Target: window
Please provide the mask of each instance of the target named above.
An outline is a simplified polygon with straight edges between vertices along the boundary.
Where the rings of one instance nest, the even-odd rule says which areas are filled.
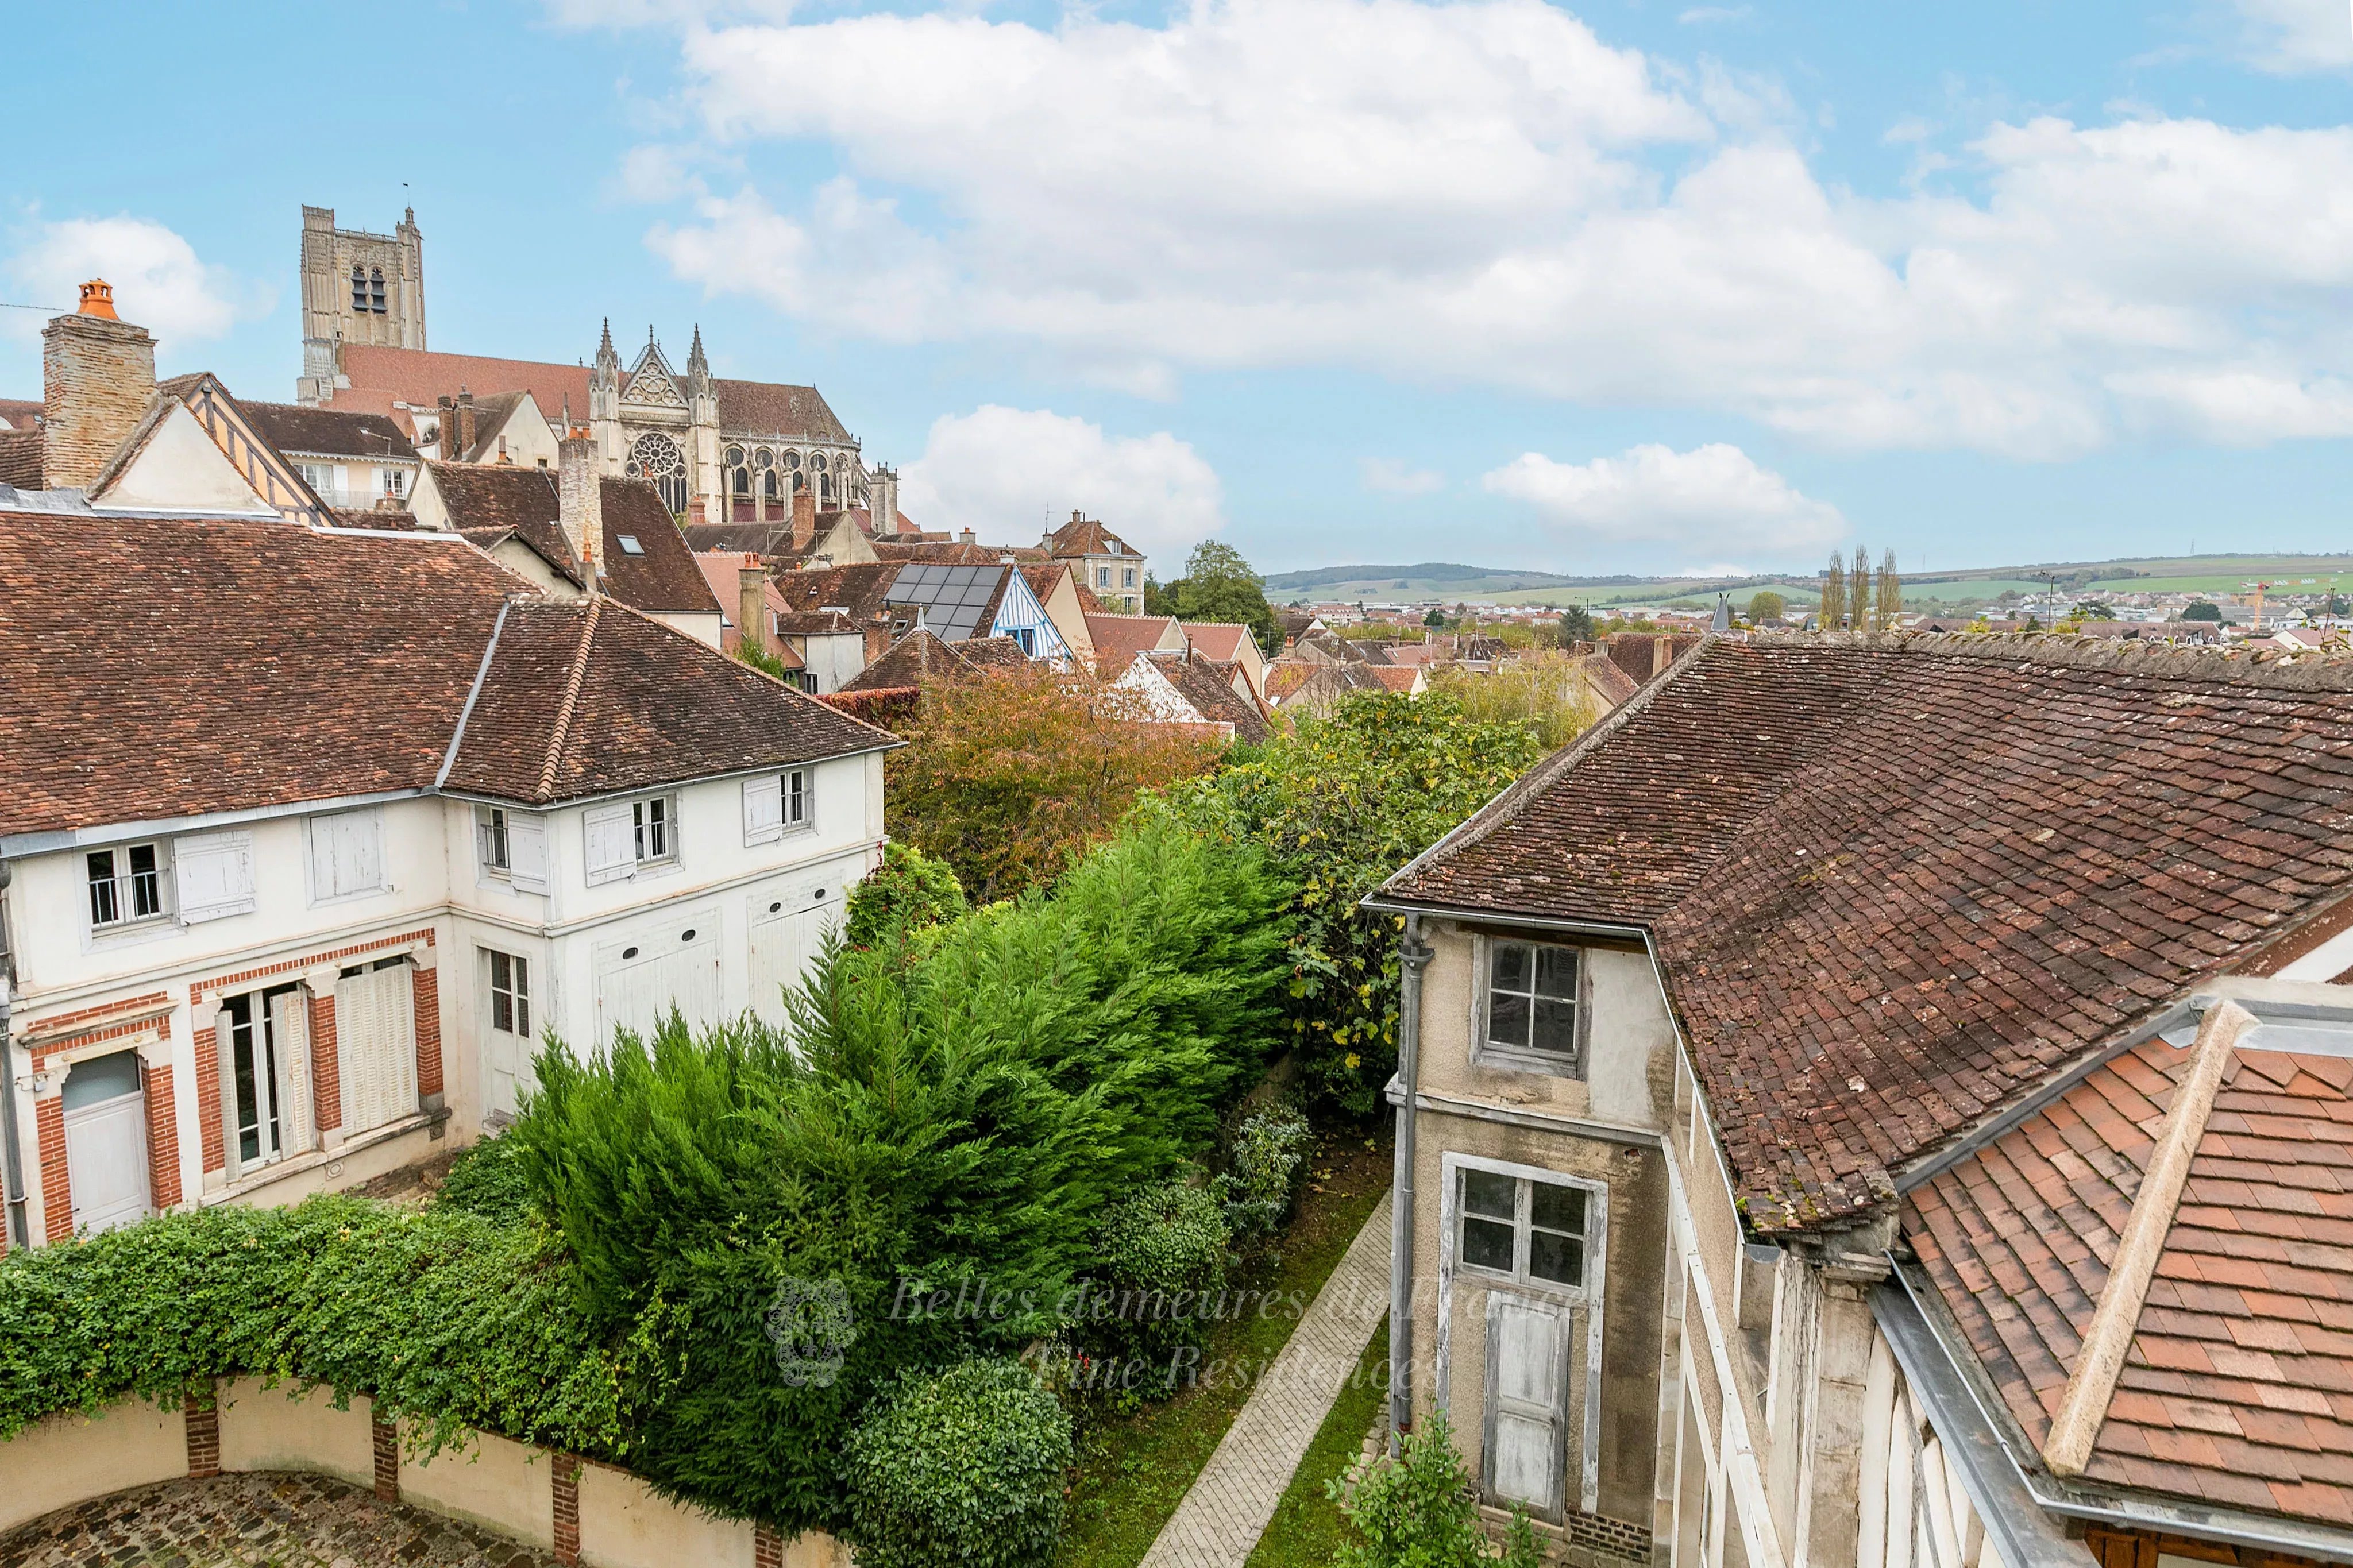
[[[526,959],[494,951],[488,952],[491,1006],[491,1027],[503,1032],[526,1037],[531,1033],[528,967]]]
[[[351,280],[352,308],[354,312],[365,312],[369,310],[367,281],[363,267],[355,263],[352,268]]]
[[[371,808],[313,817],[310,822],[312,901],[321,902],[381,891],[385,889],[380,813]]]
[[[1097,584],[1098,588],[1108,588],[1111,584],[1111,569],[1107,566],[1099,566],[1096,571]]]
[[[1011,628],[1008,634],[1027,656],[1035,657],[1035,629],[1028,627]]]
[[[383,314],[386,312],[386,301],[385,281],[381,267],[370,268],[370,301],[369,308],[373,313]]]
[[[587,877],[592,884],[628,878],[641,868],[672,862],[676,857],[676,804],[673,796],[660,795],[591,807],[583,815]]]
[[[642,556],[645,552],[642,543],[637,536],[630,534],[620,534],[616,536],[617,544],[623,553],[635,556]]]
[[[1464,1269],[1521,1282],[1582,1288],[1588,1241],[1588,1192],[1582,1186],[1466,1168],[1460,1173],[1458,1259]]]
[[[93,929],[115,928],[159,919],[164,914],[159,846],[150,843],[90,852],[86,857],[90,920]]]
[[[1123,587],[1132,589],[1135,586],[1136,575],[1134,569],[1131,568],[1123,568]]]
[[[304,462],[297,465],[304,481],[323,499],[329,499],[338,488],[334,468],[330,464]]]
[[[688,500],[688,479],[685,461],[676,443],[660,432],[649,432],[640,437],[632,447],[625,471],[629,478],[642,478],[653,483],[671,513],[684,512]]]
[[[311,1143],[311,1106],[309,1081],[309,1035],[307,1000],[299,985],[286,984],[223,999],[215,1026],[227,1082],[223,1111],[239,1171],[307,1150]]]
[[[405,469],[392,468],[381,468],[383,493],[395,498],[402,497],[406,491],[406,477]]]
[[[510,876],[512,869],[509,820],[503,808],[483,806],[476,809],[479,861],[484,870],[499,877]]]
[[[745,843],[749,845],[774,841],[786,832],[810,826],[813,816],[813,776],[809,769],[792,769],[779,773],[757,775],[744,780],[744,795]]]
[[[1525,1058],[1545,1070],[1578,1073],[1582,1066],[1579,1029],[1579,956],[1576,949],[1546,944],[1492,940],[1486,942],[1480,1034],[1482,1052]]]

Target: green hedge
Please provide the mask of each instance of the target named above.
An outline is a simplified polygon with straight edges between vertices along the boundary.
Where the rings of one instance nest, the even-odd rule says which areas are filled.
[[[934,1568],[952,1563],[976,1568],[1025,1568],[1051,1560],[1066,1506],[1064,1473],[1074,1457],[1071,1419],[1028,1367],[1014,1360],[990,1359],[903,1374],[874,1402],[849,1444],[850,1533],[861,1568]]]
[[[0,1439],[58,1410],[94,1411],[128,1392],[172,1405],[205,1379],[261,1374],[375,1395],[379,1408],[426,1421],[427,1446],[440,1446],[471,1426],[573,1450],[617,1456],[623,1450],[625,1369],[579,1309],[565,1262],[549,1232],[453,1209],[408,1212],[351,1197],[316,1197],[290,1210],[227,1207],[161,1217],[124,1230],[10,1256],[0,1267]]]

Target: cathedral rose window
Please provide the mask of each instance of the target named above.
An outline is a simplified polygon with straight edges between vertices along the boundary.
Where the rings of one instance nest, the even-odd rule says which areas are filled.
[[[625,471],[629,477],[644,479],[653,483],[672,513],[683,512],[687,506],[689,489],[685,462],[676,444],[668,437],[656,431],[642,435],[633,446]]]

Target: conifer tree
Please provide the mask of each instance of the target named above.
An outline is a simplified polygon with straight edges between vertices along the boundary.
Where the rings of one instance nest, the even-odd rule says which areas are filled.
[[[1820,630],[1837,631],[1843,624],[1846,614],[1845,573],[1841,556],[1834,550],[1824,575],[1818,622]]]

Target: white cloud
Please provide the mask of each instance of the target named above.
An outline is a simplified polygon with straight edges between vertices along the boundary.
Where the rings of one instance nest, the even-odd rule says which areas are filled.
[[[2230,0],[2236,16],[2242,55],[2261,68],[2281,74],[2341,69],[2353,65],[2353,6],[2345,0]]]
[[[1743,5],[1735,6],[1716,5],[1701,5],[1688,8],[1679,14],[1677,19],[1680,25],[1690,26],[1746,21],[1753,16],[1753,6]]]
[[[1386,458],[1366,458],[1360,462],[1361,479],[1365,489],[1377,492],[1407,495],[1430,493],[1444,489],[1445,477],[1436,470],[1413,468],[1399,459]]]
[[[973,530],[987,543],[1027,544],[1076,510],[1101,520],[1154,562],[1162,579],[1174,575],[1187,548],[1224,526],[1222,485],[1213,468],[1187,443],[1164,431],[1143,437],[1112,437],[1084,418],[989,405],[965,416],[944,416],[932,426],[924,453],[902,471],[902,508],[927,529]]]
[[[1532,451],[1482,477],[1487,490],[1529,503],[1553,524],[1609,542],[1663,542],[1694,552],[1741,550],[1788,555],[1841,539],[1847,524],[1836,507],[1804,496],[1776,472],[1759,468],[1739,447],[1714,442],[1683,453],[1656,443],[1636,446],[1619,458],[1600,458],[1583,464],[1565,463]]]
[[[1154,27],[1071,12],[1053,29],[959,14],[863,15],[804,25],[744,25],[683,34],[690,94],[716,140],[824,143],[844,171],[799,205],[745,185],[653,228],[649,241],[681,276],[849,332],[891,341],[1020,342],[1092,378],[1166,395],[1183,370],[1327,364],[1604,404],[1672,404],[1740,415],[1827,446],[1973,448],[2031,458],[2067,458],[2142,428],[2217,429],[2205,383],[2249,369],[2309,394],[2274,435],[2353,434],[2353,415],[2318,389],[2353,353],[2338,302],[2353,281],[2353,129],[2242,131],[2192,119],[1993,123],[1964,148],[1922,154],[1903,194],[1878,200],[1825,185],[1799,149],[1788,100],[1770,86],[1612,47],[1544,0],[1196,0]],[[1979,195],[1937,195],[1930,177],[1957,163]],[[2262,439],[2259,415],[2231,427]]]
[[[97,277],[111,283],[119,316],[149,329],[166,355],[183,344],[220,338],[239,321],[267,314],[273,300],[270,289],[240,279],[227,268],[204,263],[185,239],[161,223],[125,216],[37,222],[19,235],[19,245],[3,269],[11,290],[30,303],[72,310],[78,302],[79,283]],[[9,311],[19,333],[37,333],[44,319],[37,312]]]

